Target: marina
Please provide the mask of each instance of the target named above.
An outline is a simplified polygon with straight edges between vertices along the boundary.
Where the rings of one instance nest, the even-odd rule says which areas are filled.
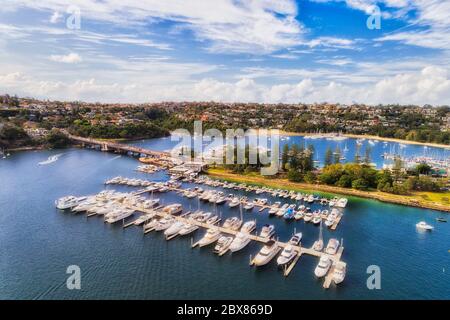
[[[95,195],[78,198],[67,196],[55,202],[57,206],[63,204],[63,208],[78,212],[88,212],[96,211],[98,215],[104,215],[104,222],[115,223],[121,221],[124,228],[134,225],[143,225],[142,229],[144,234],[154,231],[165,230],[166,240],[168,241],[176,237],[184,226],[193,226],[197,227],[194,231],[198,229],[206,229],[206,238],[212,231],[215,235],[209,242],[202,244],[204,237],[192,244],[192,248],[217,243],[215,251],[219,256],[226,254],[233,239],[241,232],[245,232],[250,240],[263,244],[261,251],[251,260],[250,265],[258,266],[268,264],[282,249],[291,248],[295,253],[296,257],[292,262],[288,261],[285,265],[284,273],[285,277],[291,272],[301,255],[309,255],[320,258],[325,255],[331,259],[333,265],[340,263],[344,247],[340,246],[337,252],[324,252],[309,248],[302,247],[299,238],[296,243],[279,241],[273,235],[268,237],[250,233],[255,229],[255,223],[246,222],[242,228],[243,219],[241,209],[241,220],[236,217],[227,219],[222,226],[219,225],[220,219],[216,220],[212,223],[198,218],[200,211],[193,213],[189,211],[182,214],[182,206],[178,204],[173,204],[163,207],[151,208],[158,203],[151,200],[146,200],[134,194],[120,193],[109,190]],[[125,220],[136,212],[143,214],[137,219],[125,224]],[[109,208],[112,213],[105,213],[98,211],[99,205]],[[327,290],[331,284],[326,280],[323,285]],[[264,252],[270,244],[270,252]],[[142,217],[147,217],[141,223]],[[83,206],[86,202],[90,205]],[[75,209],[81,206],[81,210]],[[146,221],[151,220],[156,223]],[[222,236],[227,234],[229,237]],[[226,241],[226,245],[222,244]]]
[[[347,298],[393,299],[412,298],[441,298],[447,295],[448,272],[442,272],[449,260],[448,245],[449,224],[436,221],[446,215],[438,211],[401,206],[353,197],[349,197],[344,216],[335,231],[328,228],[323,218],[323,251],[331,238],[343,240],[345,248],[338,267],[331,265],[329,271],[338,274],[342,263],[346,264],[345,279],[337,286],[332,280],[327,291],[322,287],[331,280],[331,273],[319,279],[313,274],[320,257],[307,254],[297,255],[288,267],[278,266],[277,260],[283,249],[267,265],[260,267],[248,267],[251,255],[253,259],[263,246],[262,242],[249,239],[243,232],[222,256],[213,252],[217,242],[201,249],[190,249],[192,245],[204,236],[206,228],[196,226],[179,231],[177,236],[168,241],[162,231],[150,231],[143,236],[143,225],[149,222],[140,211],[122,221],[104,224],[104,216],[92,213],[79,215],[68,212],[64,214],[55,208],[54,201],[69,194],[80,195],[97,194],[103,188],[132,195],[153,186],[104,185],[105,181],[117,176],[165,185],[171,178],[167,171],[160,170],[150,174],[135,171],[138,162],[131,157],[122,157],[113,161],[117,154],[72,148],[67,150],[59,160],[45,167],[36,164],[62,152],[56,151],[18,152],[0,162],[0,169],[4,187],[0,191],[3,231],[1,237],[8,263],[0,266],[3,279],[0,284],[3,297],[19,297],[32,299],[79,298],[129,298],[144,299],[177,298],[205,299],[209,297],[245,299],[290,298],[316,299]],[[185,212],[195,213],[198,209],[198,197],[183,196],[187,189],[201,188],[205,190],[222,191],[226,198],[230,193],[239,198],[246,196],[251,203],[254,198],[265,199],[272,206],[296,203],[294,199],[282,198],[260,190],[250,191],[185,181],[181,178],[174,182],[182,184],[179,191],[146,191],[137,195],[146,199],[159,199],[159,204],[149,209],[159,210],[170,204],[181,203]],[[287,243],[294,233],[302,232],[301,248],[310,250],[318,238],[320,226],[303,220],[278,218],[269,214],[270,209],[257,206],[247,211],[242,205],[244,221],[256,221],[258,236],[265,225],[272,226],[280,242]],[[49,288],[49,284],[60,283],[68,264],[81,266],[83,278],[83,290],[74,292],[58,286]],[[220,206],[201,200],[199,210],[221,216],[220,227],[228,218],[240,216],[239,206],[230,208],[227,201]],[[383,273],[383,290],[366,290],[367,266],[377,264]],[[146,142],[151,149],[167,150],[170,139],[154,139]],[[328,210],[331,215],[330,205],[320,204],[321,198],[310,205],[312,213],[316,210]],[[45,272],[33,273],[36,265],[23,258],[31,255],[40,262]],[[421,220],[434,227],[433,231],[423,232],[415,226]],[[425,291],[421,289],[430,283],[434,284]],[[8,201],[13,193],[16,201]],[[236,238],[238,234],[222,234]],[[299,200],[296,209],[305,203]]]
[[[256,206],[259,213],[268,210],[268,214],[275,214],[286,219],[293,219],[295,216],[295,221],[300,220],[310,214],[311,219],[303,219],[307,222],[311,221],[317,225],[321,220],[325,220],[326,226],[335,231],[343,216],[343,210],[347,204],[348,199],[335,197],[331,199],[321,198],[316,196],[266,188],[254,188],[242,185],[229,184],[201,177],[192,181],[197,184],[204,184],[217,187],[253,192],[258,195],[264,192],[271,193],[273,196],[296,201],[292,203],[287,202],[282,205],[278,201],[271,204],[264,198],[256,198],[251,202],[246,196],[238,197],[232,194],[225,196],[222,191],[212,190],[205,190],[197,188],[193,189],[194,190],[181,188],[181,183],[171,180],[165,183],[151,181],[140,179],[132,179],[121,177],[116,177],[106,181],[105,185],[115,184],[136,187],[147,187],[134,193],[141,194],[148,192],[163,192],[172,191],[182,195],[191,199],[196,197],[200,200],[207,201],[216,205],[221,205],[227,203],[231,207],[242,206],[246,212],[250,212]],[[322,210],[318,209],[313,212],[305,204],[310,205],[313,203],[319,203],[322,207],[327,206],[334,207],[331,211],[324,209]],[[317,220],[311,218],[314,216]],[[289,216],[289,209],[291,213]]]

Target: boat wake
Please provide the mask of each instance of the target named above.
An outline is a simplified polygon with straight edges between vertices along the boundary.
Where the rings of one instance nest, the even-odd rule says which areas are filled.
[[[48,157],[48,159],[44,161],[39,162],[38,165],[46,165],[56,162],[59,158],[59,157],[63,155],[64,154],[58,154],[56,155],[55,155]]]
[[[113,161],[122,157],[123,156],[119,155],[115,157],[109,160],[109,161]]]

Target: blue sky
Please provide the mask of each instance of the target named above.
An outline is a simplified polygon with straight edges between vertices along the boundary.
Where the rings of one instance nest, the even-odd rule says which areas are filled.
[[[127,0],[120,1],[2,0],[0,11],[0,92],[51,99],[115,102],[192,101],[208,100],[231,102],[322,102],[353,103],[450,104],[449,56],[450,48],[450,1],[422,0],[280,0],[276,1],[188,0],[181,1]],[[380,29],[368,29],[366,20],[380,21]]]

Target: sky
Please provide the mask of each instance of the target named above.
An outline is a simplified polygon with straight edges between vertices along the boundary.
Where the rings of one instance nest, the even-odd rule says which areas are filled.
[[[134,103],[168,101],[258,102],[267,103],[338,103],[450,105],[450,0],[247,0],[97,0],[0,0],[0,92],[44,99]]]

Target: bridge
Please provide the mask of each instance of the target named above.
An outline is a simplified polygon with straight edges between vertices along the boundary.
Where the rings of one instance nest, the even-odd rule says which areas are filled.
[[[134,154],[143,155],[151,157],[169,157],[171,153],[151,150],[129,145],[113,142],[94,139],[81,137],[72,135],[65,132],[69,139],[76,142],[80,143],[83,145],[99,146],[102,151],[111,151],[126,152],[126,153],[130,152]]]

